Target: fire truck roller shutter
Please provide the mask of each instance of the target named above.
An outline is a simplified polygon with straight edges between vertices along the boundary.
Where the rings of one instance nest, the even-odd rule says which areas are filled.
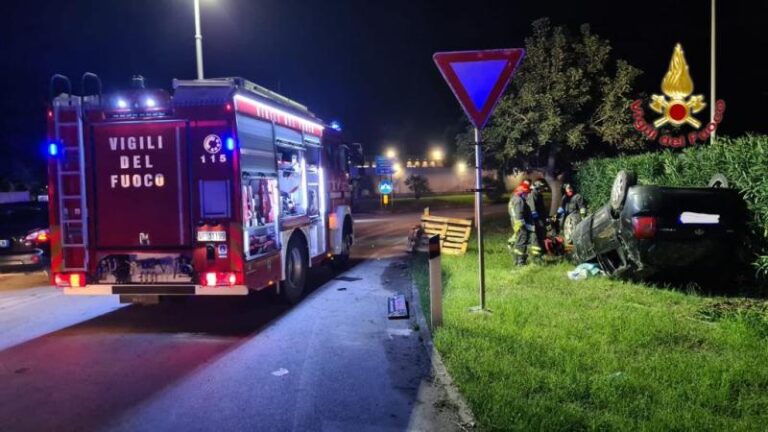
[[[335,227],[330,225],[330,248],[333,254],[337,255],[341,253],[344,245],[343,232],[344,225],[347,218],[353,223],[350,206],[346,205],[340,205],[342,206],[337,206],[332,216],[335,216],[336,222]],[[354,230],[352,232],[353,237]]]
[[[236,119],[241,155],[241,167],[243,171],[255,173],[272,174],[276,174],[274,142],[273,139],[273,127],[272,123],[255,119],[242,115],[238,114]]]
[[[303,147],[303,143],[302,134],[299,132],[279,125],[275,127],[275,138],[278,143],[283,143]]]

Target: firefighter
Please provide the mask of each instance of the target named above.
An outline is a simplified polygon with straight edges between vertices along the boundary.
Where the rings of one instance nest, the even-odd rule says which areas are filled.
[[[543,192],[545,185],[540,179],[533,182],[531,190],[527,200],[531,211],[533,223],[535,230],[537,251],[540,253],[545,250],[546,226],[546,210],[544,202]],[[532,248],[532,255],[534,251]]]
[[[519,266],[525,265],[527,260],[527,256],[531,233],[534,229],[531,209],[528,204],[527,197],[530,191],[530,187],[527,184],[523,183],[516,188],[509,202],[508,208],[513,230],[513,234],[508,241],[508,245],[516,257],[516,264]]]
[[[586,206],[583,197],[579,194],[575,192],[575,190],[571,184],[565,184],[564,189],[565,193],[561,200],[561,204],[557,211],[559,226],[562,229],[565,218],[574,213],[579,213],[581,220],[586,216],[587,212]]]

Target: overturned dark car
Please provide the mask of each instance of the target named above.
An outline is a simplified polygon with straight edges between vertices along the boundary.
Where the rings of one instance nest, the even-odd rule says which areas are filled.
[[[720,175],[714,177],[708,188],[678,188],[636,184],[636,177],[632,172],[621,171],[614,182],[609,203],[573,227],[570,237],[573,243],[573,258],[579,262],[596,262],[610,275],[643,279],[660,277],[675,279],[679,277],[715,281],[725,280],[737,262],[743,249],[743,234],[746,218],[745,203],[737,191],[727,188],[727,181]]]

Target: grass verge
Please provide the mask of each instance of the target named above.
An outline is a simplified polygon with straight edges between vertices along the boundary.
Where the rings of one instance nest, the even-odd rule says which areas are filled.
[[[473,249],[463,257],[443,256],[444,304],[444,326],[435,331],[434,340],[452,377],[470,404],[482,430],[764,430],[768,421],[768,321],[765,301],[717,298],[601,278],[577,282],[567,280],[568,264],[514,268],[505,246],[508,222],[499,220],[489,223],[486,246],[487,301],[491,315],[469,314],[467,309],[478,304],[477,281],[477,255]],[[420,290],[425,313],[429,307],[426,258],[420,255],[413,266],[413,276]]]

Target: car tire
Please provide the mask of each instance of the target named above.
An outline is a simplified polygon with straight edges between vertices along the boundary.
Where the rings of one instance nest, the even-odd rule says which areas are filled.
[[[722,174],[718,173],[714,175],[711,178],[708,183],[708,187],[713,188],[728,188],[729,184],[727,178]]]
[[[306,284],[308,266],[307,251],[304,241],[297,235],[293,235],[290,239],[286,253],[285,266],[285,280],[281,281],[280,294],[281,300],[289,304],[295,304],[299,302],[303,296]]]
[[[573,232],[578,224],[581,222],[581,217],[579,213],[572,213],[566,217],[563,223],[563,238],[566,244],[573,244]]]
[[[351,252],[351,248],[353,243],[352,228],[351,223],[346,219],[342,232],[342,249],[341,253],[333,257],[332,265],[335,269],[340,271],[346,269],[348,265]]]
[[[620,213],[624,206],[629,188],[635,185],[637,181],[635,173],[630,171],[622,170],[616,175],[611,189],[610,202],[611,208],[615,214]]]

